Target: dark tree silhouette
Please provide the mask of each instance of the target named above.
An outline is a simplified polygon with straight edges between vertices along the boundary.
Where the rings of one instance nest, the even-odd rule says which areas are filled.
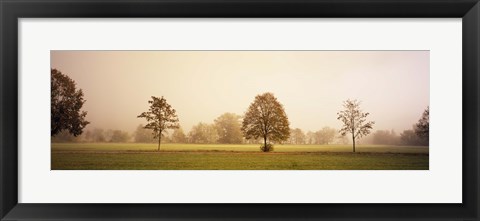
[[[264,144],[261,148],[262,151],[267,152],[273,150],[273,145],[267,143],[267,141],[284,141],[288,139],[290,135],[290,131],[288,118],[283,107],[274,96],[272,93],[264,93],[264,94],[256,96],[254,102],[249,107],[244,117],[242,124],[242,131],[246,139],[257,139],[262,136]]]
[[[373,121],[366,122],[366,119],[369,114],[368,112],[364,113],[360,108],[360,102],[356,100],[352,100],[348,99],[343,103],[344,110],[337,113],[337,119],[342,120],[343,126],[339,131],[342,136],[346,135],[347,133],[351,133],[352,137],[353,145],[353,152],[355,152],[355,147],[356,139],[368,135],[374,123]]]
[[[150,105],[149,111],[141,113],[137,118],[144,118],[148,121],[144,128],[153,130],[153,134],[154,138],[158,138],[158,151],[160,151],[161,138],[166,129],[174,129],[179,128],[178,119],[176,112],[166,100],[163,96],[160,98],[151,96],[152,100],[147,101]]]
[[[66,75],[55,69],[51,69],[51,136],[55,136],[63,130],[67,131],[75,137],[82,134],[84,128],[89,122],[85,120],[87,113],[86,111],[80,111],[84,103],[85,103],[83,91],[80,89],[76,90],[76,82]]]
[[[429,107],[427,107],[423,113],[417,124],[415,124],[415,127],[414,127],[416,135],[423,140],[423,143],[428,145],[429,143]]]

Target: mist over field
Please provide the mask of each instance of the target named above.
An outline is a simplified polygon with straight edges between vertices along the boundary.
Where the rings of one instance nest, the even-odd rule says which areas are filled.
[[[375,121],[374,130],[393,130],[398,134],[405,130],[412,129],[412,125],[417,123],[423,112],[429,104],[429,51],[424,51],[51,51],[51,66],[72,78],[84,93],[85,103],[82,109],[88,112],[86,119],[90,122],[84,131],[100,128],[126,131],[131,133],[141,124],[145,125],[145,120],[136,117],[148,109],[150,96],[164,96],[167,101],[177,112],[180,125],[187,134],[195,124],[202,122],[211,124],[218,117],[227,112],[243,115],[257,94],[272,92],[284,107],[290,123],[290,128],[301,128],[304,132],[317,131],[327,126],[338,130],[342,125],[337,119],[337,112],[342,109],[342,102],[347,99],[358,99],[361,103],[361,109],[370,113],[369,118]]]
[[[144,170],[208,170],[213,169],[234,170],[424,170],[429,168],[429,51],[51,51],[51,169],[56,170]]]

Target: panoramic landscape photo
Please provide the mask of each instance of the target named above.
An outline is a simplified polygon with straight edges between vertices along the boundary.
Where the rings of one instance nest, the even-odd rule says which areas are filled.
[[[77,51],[53,50],[51,54],[51,170],[429,170],[429,51]]]

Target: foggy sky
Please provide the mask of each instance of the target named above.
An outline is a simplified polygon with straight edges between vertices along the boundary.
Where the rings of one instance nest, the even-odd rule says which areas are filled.
[[[338,129],[342,126],[335,114],[342,109],[342,101],[350,98],[362,101],[361,108],[370,113],[369,120],[375,121],[374,130],[395,130],[398,134],[404,130],[409,129],[417,122],[423,111],[429,104],[429,51],[423,51],[51,51],[51,66],[70,76],[84,92],[86,101],[82,109],[88,112],[86,119],[92,123],[85,128],[119,129],[131,132],[140,124],[146,124],[145,119],[137,118],[140,113],[148,110],[150,96],[164,96],[177,112],[182,127],[186,133],[198,122],[212,123],[214,119],[226,112],[230,112],[243,115],[256,95],[266,92],[272,92],[284,106],[292,128],[300,128],[305,131],[317,131],[326,125]]]

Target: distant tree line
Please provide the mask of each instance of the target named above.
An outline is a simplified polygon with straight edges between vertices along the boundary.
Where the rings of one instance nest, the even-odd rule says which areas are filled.
[[[98,142],[96,143],[107,142],[118,143],[131,142],[131,136],[128,132],[120,130],[107,130],[96,128],[92,130],[86,130],[81,135],[75,136],[71,134],[67,131],[63,130],[59,133],[51,138],[51,142]]]
[[[347,137],[338,135],[338,130],[329,127],[325,127],[320,130],[313,132],[311,131],[305,132],[299,128],[291,129],[290,132],[290,138],[283,144],[315,144],[319,145],[338,144],[346,144],[349,142]]]
[[[412,126],[412,129],[408,130],[404,130],[402,133],[398,134],[393,130],[379,130],[375,131],[372,135],[366,138],[363,142],[365,144],[391,145],[398,145],[421,146],[429,146],[429,107],[427,107],[420,118],[417,123]]]

